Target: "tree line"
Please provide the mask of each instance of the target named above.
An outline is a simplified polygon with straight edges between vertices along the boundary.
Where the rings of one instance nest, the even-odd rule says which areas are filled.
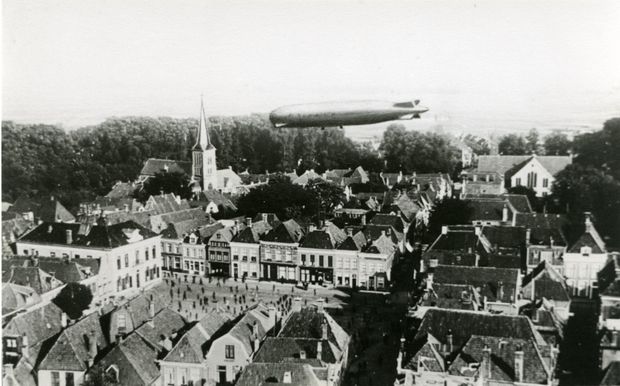
[[[25,125],[7,121],[2,121],[2,200],[12,202],[21,196],[55,195],[69,208],[74,208],[81,202],[92,200],[98,195],[105,195],[116,181],[131,181],[137,177],[146,159],[157,158],[191,161],[191,149],[195,142],[198,119],[125,117],[108,119],[100,124],[67,131],[55,125]],[[217,149],[217,168],[232,167],[237,173],[247,170],[251,173],[295,171],[300,175],[307,169],[314,169],[320,173],[327,169],[353,168],[359,165],[369,172],[389,171],[448,172],[452,170],[456,152],[447,138],[437,134],[423,134],[406,130],[400,125],[393,125],[385,132],[379,152],[369,143],[357,143],[345,136],[343,131],[336,128],[274,129],[265,115],[254,114],[240,117],[211,117],[209,134],[212,142]]]

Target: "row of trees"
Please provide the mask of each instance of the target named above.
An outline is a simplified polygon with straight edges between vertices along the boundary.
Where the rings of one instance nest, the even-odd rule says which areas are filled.
[[[517,134],[509,134],[501,137],[498,146],[499,153],[505,155],[526,155],[534,153],[541,155],[568,155],[572,148],[572,143],[569,139],[566,134],[554,132],[541,139],[537,129],[532,128],[525,137]]]
[[[11,202],[23,195],[56,195],[70,210],[80,203],[106,193],[116,181],[134,180],[148,157],[190,161],[198,123],[197,119],[127,117],[109,119],[100,124],[68,132],[56,126],[46,125],[24,125],[7,122],[2,122],[2,163],[3,201]],[[368,143],[356,143],[345,136],[342,130],[334,128],[274,129],[265,116],[256,114],[241,117],[211,118],[210,138],[217,149],[217,162],[219,169],[231,166],[238,172],[245,170],[255,173],[296,170],[300,174],[307,169],[313,168],[320,173],[326,169],[355,167],[360,164],[365,170],[374,172],[387,171],[450,172],[454,167],[456,151],[445,136],[407,131],[400,125],[393,125],[385,132],[381,146],[384,157]]]

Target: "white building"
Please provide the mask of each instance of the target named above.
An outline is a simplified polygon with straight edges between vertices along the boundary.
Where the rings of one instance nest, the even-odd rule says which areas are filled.
[[[573,246],[568,249],[564,256],[564,274],[567,278],[567,284],[571,289],[573,295],[593,298],[597,294],[598,288],[597,274],[605,266],[608,257],[605,244],[593,225],[590,218],[590,212],[585,212],[585,231]]]
[[[69,259],[76,258],[99,259],[99,268],[98,281],[93,296],[102,300],[152,285],[160,280],[162,264],[160,236],[132,221],[128,221],[112,225],[107,225],[105,218],[100,218],[97,225],[92,226],[81,224],[53,223],[44,222],[20,238],[16,243],[19,253],[35,256],[45,256]]]

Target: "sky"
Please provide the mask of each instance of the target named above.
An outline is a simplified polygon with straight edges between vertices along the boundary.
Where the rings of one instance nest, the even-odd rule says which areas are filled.
[[[97,123],[111,116],[149,116],[198,117],[202,94],[208,115],[231,115],[268,112],[282,105],[320,101],[370,99],[401,101],[419,99],[431,110],[410,125],[440,125],[464,129],[493,129],[527,130],[532,127],[582,128],[599,127],[607,119],[620,114],[620,2],[616,1],[309,1],[260,0],[256,1],[84,0],[4,0],[2,6],[2,119],[28,123],[52,123],[71,128]]]

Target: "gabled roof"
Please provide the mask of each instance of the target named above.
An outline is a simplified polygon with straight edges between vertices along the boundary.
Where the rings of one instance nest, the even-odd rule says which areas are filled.
[[[402,234],[405,226],[403,221],[400,216],[388,214],[379,213],[372,217],[369,223],[376,225],[385,225],[390,226],[398,232]]]
[[[98,352],[106,348],[108,345],[102,330],[99,318],[99,314],[95,312],[77,321],[63,330],[54,344],[42,361],[38,367],[39,370],[64,371],[84,371],[88,369],[89,351],[89,343],[91,339],[95,339]]]
[[[386,235],[382,235],[377,239],[371,242],[373,243],[367,247],[364,251],[366,253],[375,253],[387,255],[389,256],[395,252],[397,248],[395,243],[391,239],[391,238]]]
[[[156,346],[161,339],[161,336],[169,336],[176,332],[180,331],[186,324],[185,319],[178,313],[167,307],[156,313],[154,318],[144,323],[136,329],[136,332],[143,338],[152,345]]]
[[[31,199],[23,197],[18,198],[14,204],[10,207],[8,211],[14,213],[18,213],[33,212],[35,218],[43,221],[52,222],[74,222],[76,219],[54,196],[38,199]]]
[[[477,198],[467,200],[468,207],[471,208],[470,221],[503,221],[503,212],[504,208],[508,208],[508,216],[507,221],[511,221],[515,213],[514,209],[508,200],[496,198],[483,199]]]
[[[213,219],[200,208],[190,208],[158,215],[150,216],[149,221],[149,228],[156,233],[162,232],[172,224],[176,235],[174,238],[178,238],[194,229],[213,223]]]
[[[190,208],[189,204],[187,200],[182,200],[177,196],[171,193],[166,194],[153,195],[148,198],[145,204],[144,209],[147,211],[153,211],[157,214],[162,214],[167,213],[174,212]]]
[[[110,191],[105,196],[105,197],[113,199],[121,198],[132,197],[133,194],[136,188],[135,184],[132,182],[125,182],[118,181],[114,185]]]
[[[2,288],[2,314],[4,314],[41,302],[41,297],[37,294],[35,290],[30,287],[7,283],[3,283]]]
[[[120,309],[126,309],[129,314],[132,321],[132,325],[137,327],[148,321],[150,317],[150,303],[153,302],[156,314],[167,307],[172,302],[168,291],[149,291],[149,294],[144,293],[137,296],[125,303],[118,306],[117,309],[111,311],[112,314],[116,312]]]
[[[615,386],[620,384],[620,362],[616,361],[612,361],[609,365],[605,370],[605,373],[601,381],[600,386]]]
[[[571,156],[543,156],[521,155],[516,156],[512,155],[482,155],[478,157],[478,171],[495,171],[501,174],[503,174],[518,166],[526,163],[533,158],[539,161],[542,166],[552,175],[555,175],[573,162]]]
[[[519,349],[523,350],[523,382],[533,384],[547,384],[550,374],[538,349],[531,339],[523,339],[508,337],[501,337],[478,335],[473,335],[467,342],[447,371],[452,375],[470,376],[483,370],[483,351],[485,347],[491,350],[490,359],[490,374],[485,378],[492,381],[507,382],[517,382],[515,359],[515,351]],[[469,364],[481,364],[478,368],[473,371]]]
[[[323,230],[316,230],[306,234],[301,240],[299,247],[303,248],[326,249],[334,249],[335,245],[334,241],[329,233]]]
[[[519,269],[481,267],[451,266],[445,266],[439,265],[434,270],[433,283],[448,284],[461,284],[470,285],[476,288],[480,288],[480,294],[487,297],[489,301],[501,301],[507,303],[514,303],[516,300],[516,291],[520,284],[518,283]]]
[[[208,189],[197,193],[194,199],[189,203],[193,206],[205,206],[213,202],[216,206],[220,207],[220,206],[230,210],[236,211],[238,209],[231,200],[223,194],[216,190],[212,189]]]
[[[534,291],[534,299],[541,299],[545,298],[550,300],[561,301],[570,301],[570,295],[564,279],[561,274],[545,261],[543,261],[523,278],[522,285],[524,289],[533,285]]]
[[[307,307],[292,313],[280,332],[278,336],[282,337],[310,339],[320,340],[323,339],[323,324],[326,324],[327,330],[327,340],[335,345],[336,349],[342,352],[349,341],[350,337],[334,319],[327,312],[323,312],[311,307]]]
[[[339,245],[337,249],[341,250],[360,251],[364,248],[367,242],[363,232],[359,231],[351,236],[349,236]]]
[[[589,225],[591,226],[586,226],[586,230],[584,232],[576,242],[569,248],[568,253],[580,253],[581,247],[591,247],[592,253],[599,254],[606,252],[606,247],[604,242],[593,225]]]
[[[228,333],[240,341],[249,356],[253,351],[253,343],[255,339],[262,340],[266,335],[274,326],[270,320],[267,309],[261,305],[258,306],[245,313],[243,317],[238,321],[235,324]],[[256,326],[256,336],[253,331],[254,326]]]
[[[253,244],[258,244],[259,242],[259,236],[257,232],[255,231],[253,227],[246,227],[240,232],[232,239],[232,242],[244,243]]]
[[[211,242],[215,241],[220,242],[228,242],[232,241],[235,235],[235,231],[234,227],[224,227],[226,228],[219,229],[213,233],[209,240]]]
[[[253,223],[256,222],[264,221],[268,223],[272,228],[277,226],[281,222],[275,213],[259,213],[253,218]]]
[[[459,310],[435,309],[431,307],[425,314],[415,335],[415,339],[420,339],[431,333],[440,343],[447,344],[447,335],[452,332],[454,348],[462,347],[472,335],[478,335],[529,340],[540,346],[546,346],[545,342],[535,329],[529,318],[525,316],[516,316]]]
[[[7,269],[11,267],[37,267],[46,273],[63,283],[75,282],[79,282],[94,275],[98,274],[100,263],[99,259],[75,258],[68,260],[49,257],[35,257],[16,256],[3,262],[3,268]]]
[[[2,281],[6,283],[12,283],[29,287],[36,291],[39,294],[43,294],[61,286],[64,283],[45,272],[38,267],[3,266]]]
[[[397,244],[399,241],[397,233],[395,229],[388,225],[367,224],[362,230],[364,235],[367,240],[376,240],[380,238],[384,233],[391,239],[394,244]]]
[[[89,370],[88,374],[92,375],[106,373],[113,366],[117,369],[120,383],[124,385],[141,386],[152,385],[160,376],[160,371],[156,363],[158,352],[137,334],[131,334],[122,342],[115,346]]]
[[[337,357],[340,353],[334,353],[332,346],[328,340],[300,338],[282,337],[268,337],[263,343],[260,349],[257,353],[253,361],[258,362],[277,363],[288,362],[307,363],[313,365],[313,367],[322,367],[321,361],[327,363],[335,363],[340,359]],[[321,360],[317,359],[317,345],[321,345]],[[302,350],[305,354],[306,358],[302,360],[301,355]]]
[[[476,305],[480,305],[480,300],[479,295],[473,286],[460,284],[447,284],[433,283],[430,291],[423,296],[420,300],[420,305],[422,306],[452,309],[471,310],[477,310]]]
[[[19,336],[26,335],[30,344],[29,358],[37,358],[43,343],[60,332],[62,328],[61,321],[62,310],[52,302],[47,304],[31,309],[24,313],[19,314],[15,316],[4,326],[2,331],[4,336]]]
[[[287,243],[298,243],[303,235],[302,229],[299,225],[295,220],[291,219],[280,224],[274,229],[270,231],[263,236],[262,240],[270,242]]]
[[[160,159],[151,158],[147,159],[140,173],[141,176],[153,176],[157,173],[160,173],[166,171],[170,173],[184,173],[191,176],[192,161],[178,161],[174,160]]]
[[[247,386],[270,385],[274,386],[289,385],[320,386],[325,384],[325,380],[320,379],[310,365],[298,363],[252,363],[245,367],[235,385],[238,386]],[[290,383],[284,383],[285,373],[290,377]]]

